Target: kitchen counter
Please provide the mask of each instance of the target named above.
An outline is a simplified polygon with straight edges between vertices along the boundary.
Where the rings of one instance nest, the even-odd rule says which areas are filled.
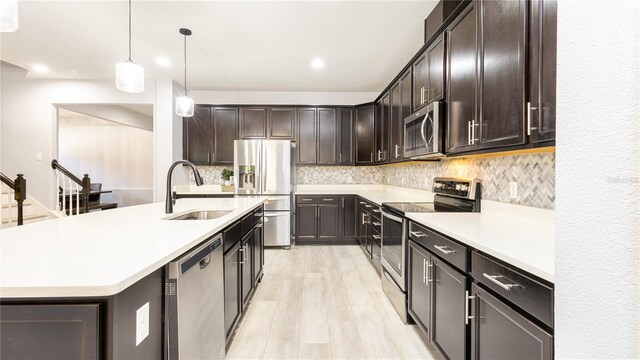
[[[128,207],[45,221],[0,231],[0,298],[6,298],[111,296],[120,292],[223,229],[248,212],[266,201],[266,197],[245,197],[241,198],[191,199],[179,199],[174,207],[174,213],[169,215],[164,212],[164,202]],[[219,210],[232,210],[232,212],[217,219],[207,220],[165,220],[166,217],[194,210]]]
[[[490,212],[488,213],[408,213],[404,215],[410,219],[477,249],[552,283],[554,282],[555,248],[555,232],[553,227],[500,216]]]

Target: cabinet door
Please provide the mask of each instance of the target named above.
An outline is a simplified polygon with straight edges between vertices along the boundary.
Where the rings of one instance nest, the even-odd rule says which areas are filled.
[[[435,257],[432,257],[431,278],[434,279],[430,283],[433,288],[433,315],[432,340],[449,359],[466,359],[467,329],[465,321],[465,305],[467,285],[467,277]]]
[[[527,0],[496,0],[478,2],[478,6],[481,32],[480,61],[480,126],[476,130],[476,136],[479,140],[478,148],[489,148],[525,144],[525,82],[526,70],[525,66],[526,56],[526,14]]]
[[[401,106],[400,121],[402,128],[402,147],[399,152],[401,156],[401,158],[405,158],[404,151],[405,147],[405,142],[409,139],[409,148],[413,147],[412,142],[412,137],[408,134],[405,133],[404,124],[404,119],[409,116],[412,112],[412,69],[410,68],[400,77],[401,99]]]
[[[264,261],[264,246],[263,227],[263,223],[261,220],[256,226],[253,231],[253,262],[254,284],[258,282],[262,274]]]
[[[332,108],[318,108],[317,113],[317,164],[328,165],[337,165],[337,148],[338,129],[336,109]]]
[[[375,163],[387,163],[389,159],[388,155],[389,137],[389,129],[390,109],[391,105],[390,100],[390,94],[386,93],[380,100],[378,107],[378,114],[375,118],[376,151],[375,155]]]
[[[339,135],[338,146],[339,150],[338,155],[339,159],[338,164],[344,166],[353,166],[355,162],[353,149],[354,145],[353,131],[354,125],[354,119],[353,108],[339,108],[338,111]]]
[[[402,115],[402,95],[401,80],[398,80],[393,86],[390,91],[390,123],[389,130],[390,134],[389,161],[393,162],[402,160],[402,155],[404,131],[404,127]]]
[[[529,83],[530,109],[528,113],[528,124],[531,143],[539,143],[555,140],[556,124],[556,60],[557,16],[557,2],[553,0],[535,0],[531,1],[529,57]]]
[[[426,103],[426,92],[428,84],[428,74],[427,70],[428,64],[427,54],[423,53],[412,65],[413,73],[413,112],[423,107]]]
[[[298,125],[297,128],[297,164],[316,164],[317,157],[316,152],[317,147],[316,144],[316,108],[299,108],[297,116]]]
[[[472,2],[454,21],[447,31],[447,124],[447,153],[453,153],[474,150],[471,129],[478,119],[477,114],[476,94],[477,74],[476,3]]]
[[[445,70],[445,46],[444,35],[442,35],[437,38],[427,51],[428,64],[427,71],[428,84],[427,89],[427,104],[444,98]]]
[[[317,205],[307,204],[300,204],[296,206],[296,239],[301,241],[308,240],[315,240],[317,237],[318,218],[317,217]]]
[[[66,305],[0,305],[0,358],[7,359],[100,359],[102,351],[100,341],[102,337],[100,333],[101,323],[100,304],[68,304]]]
[[[340,200],[341,206],[341,225],[342,231],[341,235],[342,239],[346,241],[351,240],[355,240],[357,235],[357,207],[358,209],[357,201],[355,196],[342,196]]]
[[[486,359],[540,359],[544,360],[553,358],[553,337],[549,334],[519,314],[500,300],[474,284],[472,284],[472,295],[476,297],[471,302],[471,349],[471,359],[477,360]]]
[[[356,164],[372,164],[374,160],[374,106],[372,105],[365,106],[356,108]]]
[[[338,240],[339,232],[339,205],[318,205],[318,239],[325,241],[334,241]]]
[[[295,140],[295,122],[296,108],[283,108],[275,107],[268,109],[268,137],[271,139]]]
[[[240,263],[240,254],[239,250],[241,245],[237,244],[224,255],[224,290],[225,304],[224,308],[225,314],[225,329],[228,339],[231,334],[234,325],[240,313],[240,284],[241,282],[239,261]]]
[[[240,139],[265,139],[267,134],[267,108],[257,107],[241,108],[240,125]]]
[[[244,311],[254,287],[254,273],[252,268],[253,266],[254,238],[252,230],[242,239],[242,246],[240,250],[241,276],[242,302],[242,308]]]
[[[430,257],[427,251],[410,241],[409,258],[409,278],[408,301],[408,309],[410,313],[427,339],[431,339],[431,308],[432,304],[431,285],[427,275],[430,262]]]
[[[184,158],[192,162],[197,165],[207,165],[211,163],[211,121],[210,108],[203,106],[196,106],[194,110],[194,116],[189,118],[183,118],[183,146]]]
[[[233,164],[234,158],[234,140],[238,139],[238,118],[239,112],[238,108],[221,108],[217,107],[212,109],[213,143],[213,147],[212,162],[215,164]]]

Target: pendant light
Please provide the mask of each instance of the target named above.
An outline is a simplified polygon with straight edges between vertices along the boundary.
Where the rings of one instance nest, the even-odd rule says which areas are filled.
[[[15,32],[18,28],[18,0],[0,0],[0,32]]]
[[[144,83],[144,69],[139,65],[132,61],[131,56],[131,0],[129,0],[129,42],[129,56],[126,61],[120,62],[116,65],[116,87],[120,90],[131,93],[138,93],[143,92],[145,88]]]
[[[192,34],[191,30],[182,27],[179,31],[184,37],[184,86],[185,92],[184,96],[177,97],[175,103],[175,111],[176,115],[184,117],[192,117],[194,114],[194,100],[188,96],[187,81],[187,46],[186,48],[187,37]]]

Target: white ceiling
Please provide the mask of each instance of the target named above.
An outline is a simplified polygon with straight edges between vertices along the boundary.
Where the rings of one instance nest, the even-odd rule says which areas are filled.
[[[178,32],[179,27],[187,27],[194,31],[188,42],[188,86],[196,90],[273,91],[381,91],[423,44],[423,20],[438,1],[267,1],[257,2],[235,1],[141,1],[133,1],[133,59],[144,67],[147,78],[172,78],[183,84],[183,38]],[[29,71],[29,77],[77,78],[86,79],[110,79],[114,77],[116,63],[127,58],[127,1],[19,1],[19,30],[14,33],[2,33],[0,59],[28,69],[37,62],[46,65],[52,70],[46,76]],[[326,67],[320,71],[311,69],[310,63],[316,56],[324,59]],[[167,57],[171,62],[170,68],[161,68],[154,62],[157,56]],[[70,75],[69,69],[77,69],[78,75]]]

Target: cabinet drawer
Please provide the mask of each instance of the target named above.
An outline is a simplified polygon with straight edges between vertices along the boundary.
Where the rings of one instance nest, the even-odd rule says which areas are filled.
[[[243,217],[241,221],[242,223],[242,234],[246,233],[252,229],[254,224],[254,216],[253,212],[250,212],[250,213],[244,216]]]
[[[335,195],[308,195],[304,196],[296,196],[296,204],[319,204],[323,205],[330,204],[339,204],[339,196]]]
[[[473,250],[471,262],[472,275],[475,280],[494,291],[547,325],[553,328],[553,288],[536,280],[522,271],[502,264]]]
[[[410,222],[410,229],[409,235],[412,240],[424,247],[434,254],[448,262],[463,272],[468,272],[468,262],[467,247],[445,237],[425,227],[419,225],[413,222]]]
[[[374,221],[380,222],[381,220],[381,208],[378,206],[374,204],[372,208],[370,210],[372,215],[374,219]]]
[[[253,225],[257,224],[263,217],[263,207],[261,206],[253,211]]]
[[[237,242],[241,239],[243,232],[243,227],[242,222],[243,221],[239,220],[224,230],[223,231],[223,251],[225,252],[233,246]]]

